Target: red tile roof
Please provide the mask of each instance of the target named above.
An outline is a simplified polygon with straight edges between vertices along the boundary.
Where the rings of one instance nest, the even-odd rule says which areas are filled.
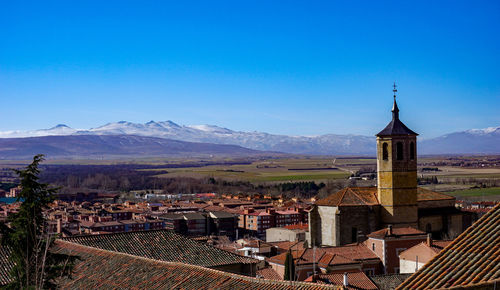
[[[289,249],[296,250],[300,250],[304,249],[304,244],[305,243],[301,242],[282,241],[278,242],[267,242],[273,246],[277,247],[279,250],[280,251],[288,251]]]
[[[491,285],[496,282],[500,285],[500,203],[489,212],[483,216],[430,261],[398,287],[398,289],[414,289],[421,288],[432,289],[456,287],[472,287],[482,285]]]
[[[256,271],[257,277],[272,280],[283,280],[280,276],[275,270],[270,267],[267,267],[260,270]]]
[[[152,230],[146,231],[119,233],[100,235],[91,235],[63,238],[65,240],[84,245],[111,251],[115,251],[162,261],[179,262],[196,265],[211,267],[241,263],[257,263],[258,260],[240,256],[190,239],[176,233],[170,230]]]
[[[347,289],[379,289],[363,272],[353,272],[351,273],[347,273],[348,281],[348,285]],[[332,284],[340,286],[344,285],[343,284],[343,273],[332,273],[328,274],[319,274],[316,279],[316,283],[323,284]],[[313,282],[313,277],[311,276],[304,281],[308,282]]]
[[[263,279],[259,279],[181,263],[159,261],[116,252],[98,249],[81,245],[66,241],[58,240],[54,251],[61,253],[75,255],[81,258],[76,262],[71,278],[66,277],[58,280],[58,287],[64,289],[289,289],[293,287],[297,289],[314,289],[337,288],[332,286],[301,282],[294,282],[292,287],[288,281],[279,281]]]
[[[316,202],[316,205],[325,206],[335,206],[368,205],[378,205],[379,203],[377,196],[377,187],[347,187],[327,197]]]
[[[440,200],[451,200],[456,199],[455,197],[445,194],[437,192],[432,191],[424,188],[418,187],[417,192],[417,200],[420,201]]]
[[[402,252],[399,256],[402,259],[412,261],[416,261],[418,255],[418,261],[421,263],[425,263],[427,262],[440,252],[443,248],[447,246],[452,241],[434,241],[430,247],[425,241],[408,249]]]
[[[387,228],[382,229],[371,233],[366,236],[370,238],[383,239],[390,236],[392,237],[400,237],[413,236],[426,235],[426,233],[417,229],[410,227],[407,227],[403,228],[392,228],[392,233],[393,234],[389,235],[389,229]]]
[[[377,197],[377,187],[347,187],[327,197],[317,201],[315,205],[326,206],[348,206],[371,205],[378,205],[380,204]],[[418,187],[417,192],[417,201],[443,200],[450,200],[455,199],[455,197]]]
[[[292,255],[297,264],[312,264],[315,256],[315,263],[322,263],[323,267],[331,266],[341,264],[350,264],[365,260],[379,259],[377,255],[370,250],[363,244],[353,244],[344,246],[334,247],[316,248],[315,253],[313,249],[309,248],[296,251],[297,250],[292,250]],[[269,262],[284,265],[287,253],[283,253],[281,254],[267,259]]]
[[[292,225],[288,225],[283,227],[290,230],[294,230],[298,229],[303,230],[308,230],[308,224],[296,224]]]

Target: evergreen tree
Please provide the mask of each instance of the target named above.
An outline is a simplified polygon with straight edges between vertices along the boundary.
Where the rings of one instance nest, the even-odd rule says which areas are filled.
[[[56,190],[43,183],[39,183],[39,163],[43,161],[43,155],[35,155],[32,163],[22,170],[15,170],[20,178],[21,191],[17,199],[22,202],[17,213],[10,215],[7,220],[7,224],[0,223],[0,229],[2,236],[2,245],[10,250],[9,259],[15,264],[10,273],[12,281],[7,287],[13,289],[32,289],[55,288],[54,279],[61,276],[65,276],[70,274],[75,257],[62,254],[53,253],[50,251],[55,241],[55,236],[49,234],[43,211],[48,208],[49,204],[53,199],[53,195]]]
[[[284,280],[293,281],[295,280],[295,265],[294,263],[292,254],[290,250],[289,250],[286,255],[285,262],[284,276]]]

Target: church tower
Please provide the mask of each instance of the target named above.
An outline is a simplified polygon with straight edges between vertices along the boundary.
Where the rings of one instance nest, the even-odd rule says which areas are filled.
[[[399,110],[396,101],[396,86],[394,83],[394,101],[392,111],[392,120],[382,131],[377,134],[377,192],[379,201],[381,205],[381,226],[393,225],[395,227],[404,227],[411,226],[418,229],[417,186],[417,161],[416,138],[418,134],[406,127],[399,119]]]

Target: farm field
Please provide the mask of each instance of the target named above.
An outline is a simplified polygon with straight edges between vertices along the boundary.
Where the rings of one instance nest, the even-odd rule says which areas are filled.
[[[456,196],[492,196],[496,195],[500,196],[500,187],[493,187],[491,188],[477,188],[461,190],[454,191],[448,192],[450,194]]]
[[[259,158],[208,158],[204,159],[188,158],[153,158],[118,160],[48,160],[43,164],[49,166],[66,165],[85,166],[114,166],[118,168],[125,166],[131,170],[146,171],[156,177],[163,178],[190,177],[195,178],[213,178],[231,181],[246,181],[258,184],[310,181],[323,182],[344,180],[347,185],[347,178],[358,171],[375,172],[376,168],[376,159],[372,157],[360,157],[304,156],[294,156]],[[431,179],[436,176],[439,183],[420,185],[426,188],[436,191],[471,196],[475,196],[476,190],[468,190],[475,186],[499,187],[500,181],[500,167],[494,163],[497,157],[433,157],[419,157],[419,170],[425,167],[431,170],[418,172],[418,177]],[[4,160],[0,162],[5,177],[12,172],[9,168],[22,166],[23,162]],[[452,165],[467,162],[481,163],[487,158],[491,160],[487,167],[473,166],[466,167]],[[355,185],[360,186],[372,186],[376,184],[376,180],[356,180]],[[490,196],[496,194],[487,192]]]
[[[325,158],[303,158],[298,159],[281,159],[261,160],[255,161],[250,164],[220,165],[213,165],[200,167],[172,168],[163,168],[169,173],[156,175],[159,177],[192,177],[197,178],[206,177],[221,178],[231,180],[243,180],[253,182],[273,182],[296,181],[326,181],[332,179],[343,179],[348,177],[352,174],[352,170],[339,165],[341,164],[334,163],[335,159]],[[163,170],[161,169],[147,169],[150,170]]]

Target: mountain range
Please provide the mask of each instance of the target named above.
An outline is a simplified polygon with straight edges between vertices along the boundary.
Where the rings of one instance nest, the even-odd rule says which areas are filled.
[[[90,129],[74,129],[62,124],[49,129],[45,129],[29,131],[12,131],[0,132],[0,157],[4,158],[6,139],[12,142],[16,139],[30,137],[30,142],[42,146],[53,139],[41,137],[56,136],[73,136],[68,139],[59,139],[60,142],[71,144],[75,143],[80,138],[86,142],[93,139],[92,144],[101,146],[105,142],[122,142],[122,144],[116,144],[124,154],[132,154],[137,147],[126,149],[124,144],[136,144],[140,141],[144,147],[146,143],[151,143],[151,151],[146,150],[143,154],[150,155],[160,154],[160,150],[153,145],[164,140],[201,143],[215,145],[236,145],[229,154],[238,152],[242,154],[250,153],[255,154],[256,150],[270,152],[279,152],[297,154],[352,155],[374,155],[376,145],[374,136],[328,134],[316,136],[292,136],[271,134],[262,132],[248,132],[236,131],[212,125],[180,125],[170,121],[157,122],[151,121],[143,124],[121,121]],[[419,154],[491,154],[500,153],[500,126],[483,129],[475,129],[447,134],[436,138],[419,141]],[[63,155],[78,154],[91,154],[89,147],[80,149],[84,151],[67,150]],[[190,149],[194,143],[185,144],[187,152],[195,152]],[[218,148],[216,153],[221,153],[226,149]],[[205,153],[209,153],[208,148],[200,149]],[[100,136],[104,139],[96,138],[92,139],[91,136]],[[121,136],[118,138],[112,138],[108,136]],[[247,147],[251,152],[244,152]],[[176,153],[186,154],[181,150]],[[126,138],[133,138],[126,142]]]

